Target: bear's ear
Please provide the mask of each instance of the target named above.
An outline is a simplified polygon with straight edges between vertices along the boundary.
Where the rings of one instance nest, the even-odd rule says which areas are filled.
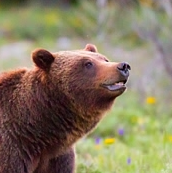
[[[84,50],[92,52],[97,52],[97,50],[96,46],[91,44],[87,44]]]
[[[33,61],[36,65],[38,67],[44,70],[48,70],[50,67],[55,58],[54,57],[49,51],[42,49],[36,49],[36,50],[32,52],[32,57]]]

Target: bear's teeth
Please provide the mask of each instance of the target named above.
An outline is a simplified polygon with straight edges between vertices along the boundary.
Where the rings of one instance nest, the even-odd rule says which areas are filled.
[[[117,83],[106,85],[108,84],[103,85],[103,86],[111,91],[119,90],[120,89],[125,87],[125,82],[115,82]]]
[[[120,86],[125,84],[122,82],[117,82],[119,83],[115,83],[115,85],[120,85]]]

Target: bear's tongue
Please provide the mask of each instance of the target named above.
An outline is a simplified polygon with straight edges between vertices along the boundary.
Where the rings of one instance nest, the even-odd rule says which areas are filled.
[[[123,82],[118,82],[120,83],[117,83],[110,85],[105,86],[111,91],[117,90],[126,86],[124,84]]]

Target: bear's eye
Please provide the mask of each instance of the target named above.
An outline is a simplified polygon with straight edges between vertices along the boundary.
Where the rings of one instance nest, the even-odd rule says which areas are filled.
[[[92,68],[93,64],[92,62],[86,62],[85,65],[86,68],[88,69]]]

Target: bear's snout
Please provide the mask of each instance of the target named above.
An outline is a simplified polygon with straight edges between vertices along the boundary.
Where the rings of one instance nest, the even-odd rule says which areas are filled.
[[[122,75],[125,77],[128,77],[129,75],[129,70],[131,70],[131,68],[129,64],[125,62],[120,63],[118,64],[117,68],[121,74]]]

